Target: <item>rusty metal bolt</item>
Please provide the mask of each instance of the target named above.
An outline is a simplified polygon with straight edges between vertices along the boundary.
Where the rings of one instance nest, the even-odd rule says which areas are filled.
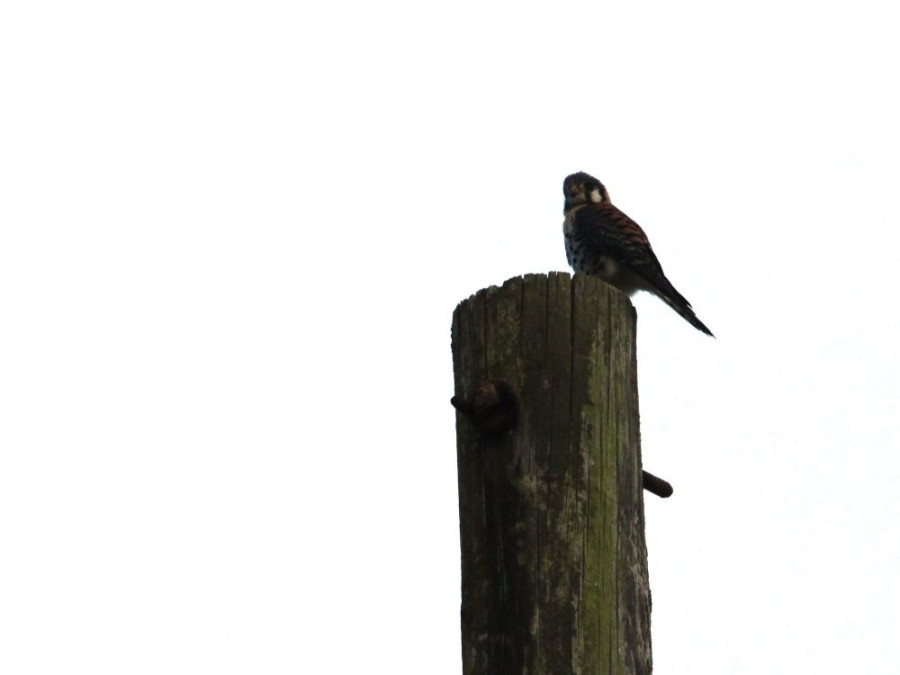
[[[643,488],[655,495],[662,498],[669,498],[673,493],[673,488],[671,484],[664,480],[653,475],[646,471],[643,471]]]
[[[480,384],[467,399],[462,400],[455,396],[450,401],[453,406],[464,415],[470,419],[474,427],[484,436],[497,436],[515,428],[518,416],[518,398],[513,388],[506,382],[499,380],[492,380]]]

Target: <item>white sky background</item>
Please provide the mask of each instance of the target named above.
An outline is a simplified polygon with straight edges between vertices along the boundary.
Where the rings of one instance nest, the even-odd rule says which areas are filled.
[[[616,203],[645,227],[668,274],[719,338],[708,340],[653,297],[637,296],[644,466],[676,485],[672,500],[646,499],[655,663],[658,674],[896,673],[895,643],[900,631],[898,461],[897,159],[900,154],[897,20],[890,3],[563,2],[550,4],[380,2],[376,3],[4,3],[0,19],[0,673],[459,673],[460,666],[458,517],[449,330],[454,305],[478,289],[520,274],[567,269],[561,237],[562,178],[581,169],[603,179]]]

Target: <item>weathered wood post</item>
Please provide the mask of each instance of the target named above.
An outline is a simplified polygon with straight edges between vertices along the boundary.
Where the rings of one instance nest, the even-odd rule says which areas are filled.
[[[501,288],[489,287],[459,304],[453,315],[452,334],[456,404],[462,408],[485,392],[483,382],[508,383],[518,402],[515,429],[502,431],[508,410],[489,410],[473,425],[473,411],[457,413],[458,469],[462,563],[462,639],[464,675],[646,675],[652,671],[650,640],[650,598],[644,529],[635,345],[636,314],[628,298],[595,278],[553,273],[510,279]]]

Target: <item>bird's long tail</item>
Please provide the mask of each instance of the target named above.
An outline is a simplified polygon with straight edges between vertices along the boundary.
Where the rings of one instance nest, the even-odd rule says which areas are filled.
[[[715,337],[708,327],[699,319],[688,301],[679,293],[671,285],[667,292],[655,293],[674,310],[689,323],[697,329],[711,337]]]

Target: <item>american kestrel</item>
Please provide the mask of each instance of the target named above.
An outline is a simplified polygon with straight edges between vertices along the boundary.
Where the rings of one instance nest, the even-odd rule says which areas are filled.
[[[565,207],[564,234],[567,259],[574,271],[599,277],[629,295],[639,290],[648,291],[663,300],[695,328],[711,336],[712,332],[699,320],[688,302],[667,279],[646,235],[639,225],[610,202],[608,192],[601,182],[586,173],[578,172],[567,177],[564,182]]]

